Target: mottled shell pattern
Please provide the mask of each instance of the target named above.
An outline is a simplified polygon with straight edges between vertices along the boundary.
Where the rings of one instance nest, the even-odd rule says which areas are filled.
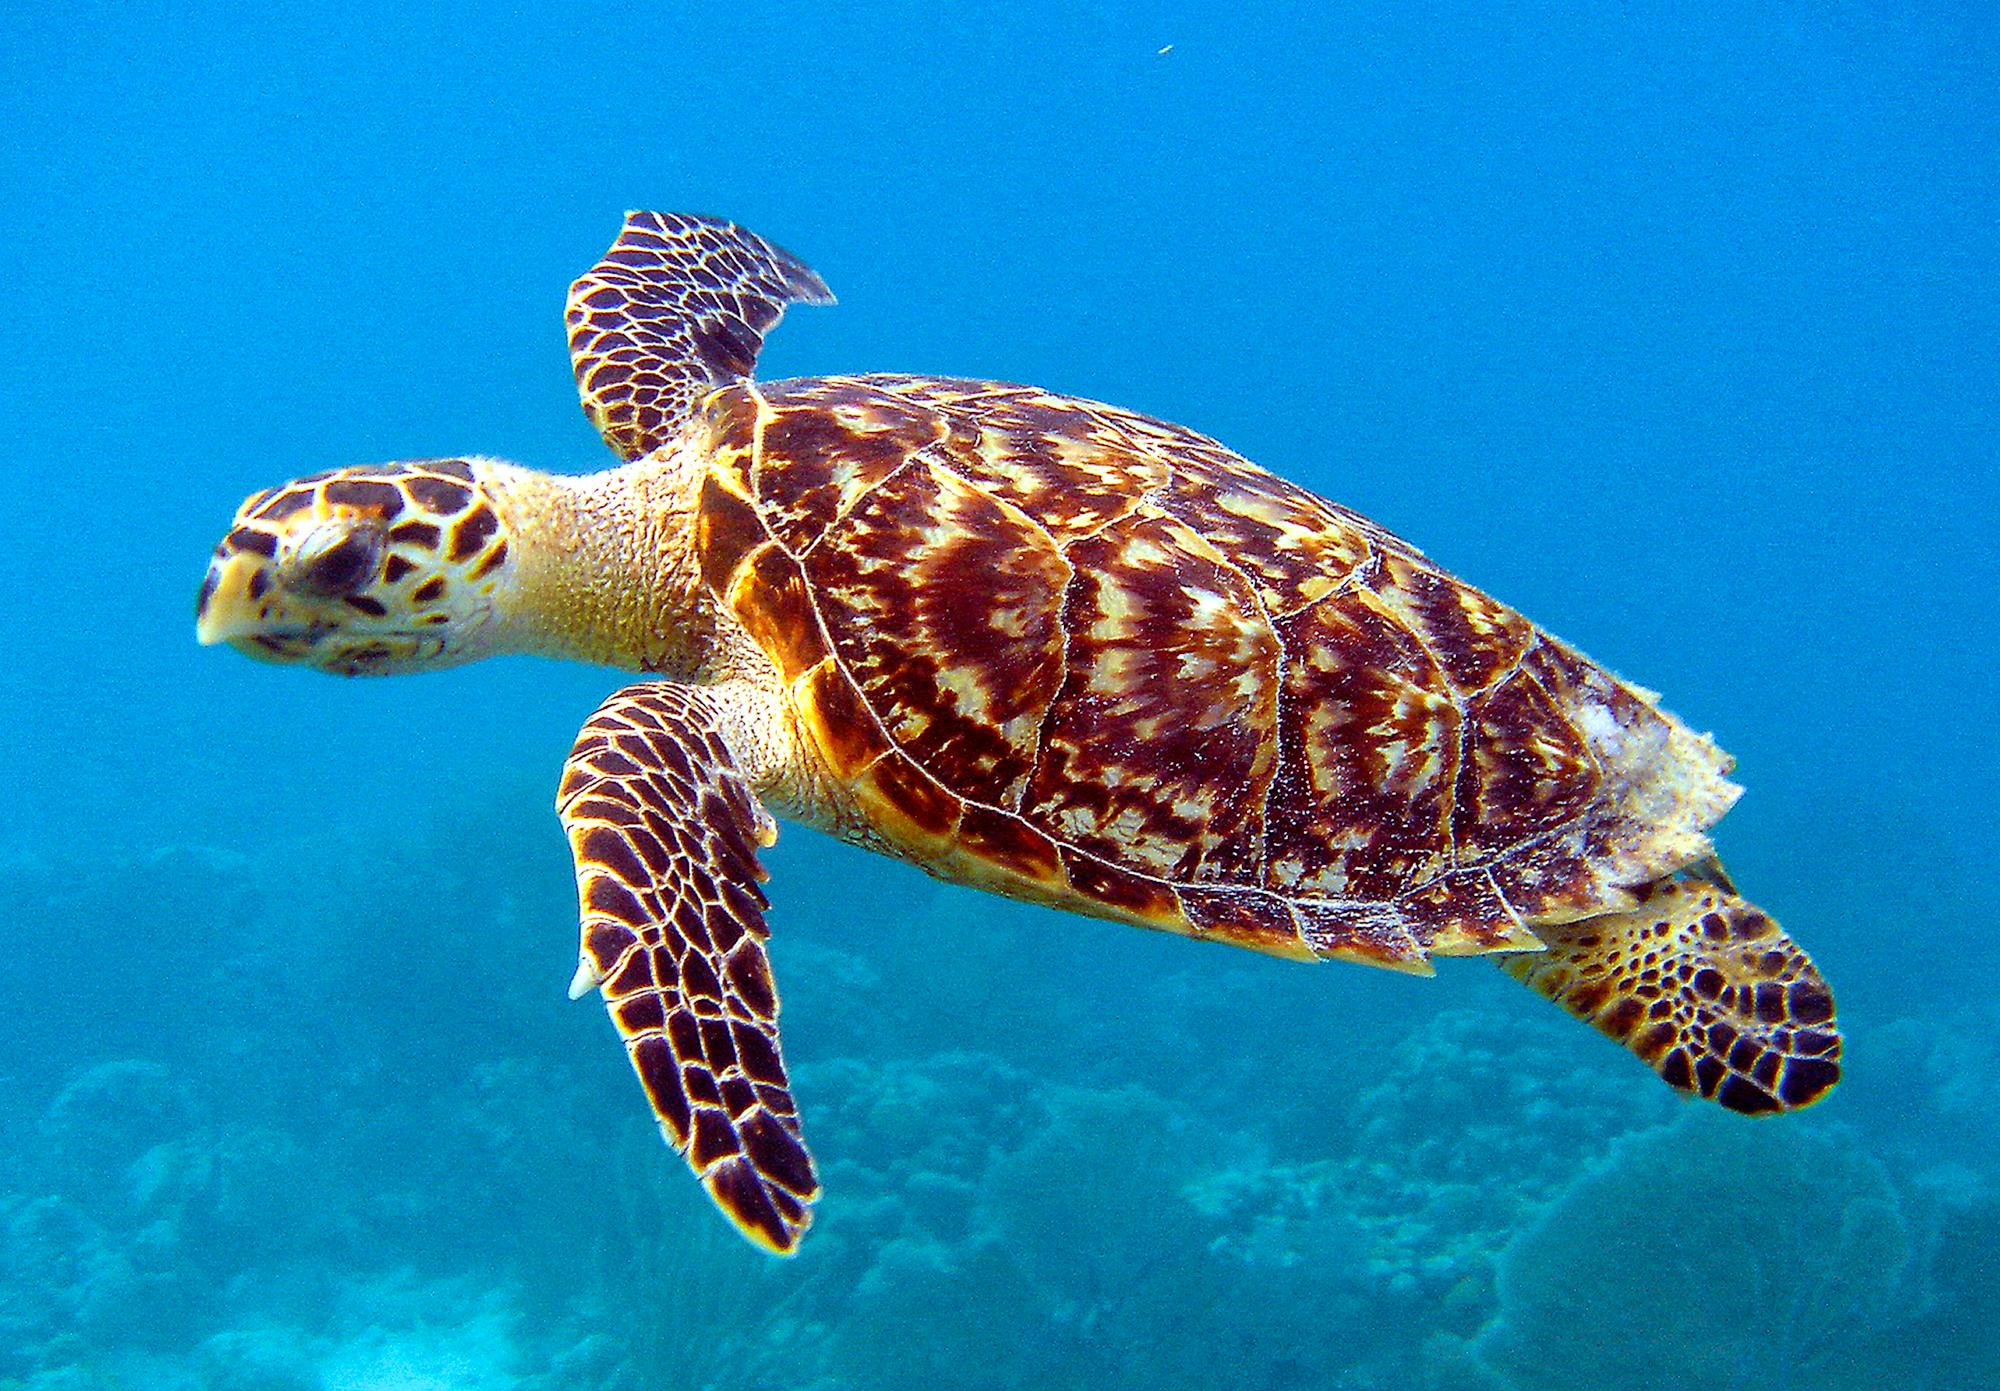
[[[1428,956],[1534,948],[1533,926],[1631,907],[1637,887],[1708,853],[1705,831],[1735,799],[1724,756],[1629,686],[1366,519],[1270,474],[1205,436],[1116,408],[1011,385],[898,376],[851,376],[723,387],[702,406],[711,470],[702,488],[698,546],[705,581],[777,662],[828,772],[883,848],[949,877],[1022,898],[1296,957],[1342,957],[1421,972]]]

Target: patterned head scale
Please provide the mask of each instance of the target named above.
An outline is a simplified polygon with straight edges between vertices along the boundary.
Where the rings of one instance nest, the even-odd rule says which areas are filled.
[[[511,579],[507,530],[480,480],[481,461],[446,459],[350,468],[306,477],[247,499],[211,561],[197,600],[197,633],[202,644],[227,643],[260,660],[309,666],[344,675],[388,674],[455,665],[490,653],[496,593]]]

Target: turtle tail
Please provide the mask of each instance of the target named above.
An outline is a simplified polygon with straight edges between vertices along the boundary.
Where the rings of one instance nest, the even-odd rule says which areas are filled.
[[[1809,957],[1772,918],[1738,895],[1719,864],[1710,859],[1645,887],[1635,908],[1567,923],[1534,925],[1547,950],[1497,956],[1503,969],[1633,1051],[1678,1090],[1708,1098],[1741,1113],[1767,1113],[1797,1109],[1817,1101],[1839,1080],[1842,1045],[1831,991]]]

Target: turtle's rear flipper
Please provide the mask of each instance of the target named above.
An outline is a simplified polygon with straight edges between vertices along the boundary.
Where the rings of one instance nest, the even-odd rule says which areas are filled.
[[[1831,992],[1805,952],[1770,918],[1710,875],[1659,881],[1635,909],[1563,924],[1535,926],[1547,950],[1496,957],[1502,968],[1623,1044],[1656,1069],[1669,1084],[1746,1113],[1790,1110],[1813,1103],[1838,1081],[1841,1045]]]

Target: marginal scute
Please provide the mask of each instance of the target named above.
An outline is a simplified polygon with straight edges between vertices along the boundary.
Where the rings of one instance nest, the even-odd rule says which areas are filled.
[[[719,388],[701,403],[701,435],[710,475],[730,491],[745,499],[755,496],[756,484],[754,474],[758,436],[764,416],[763,399],[755,386],[747,383]]]
[[[888,809],[921,838],[943,840],[954,831],[963,802],[906,757],[892,756],[873,764],[866,776],[866,784]]]
[[[703,582],[714,594],[725,595],[732,577],[748,553],[769,541],[769,535],[753,505],[712,474],[703,480],[698,496],[695,538],[697,558]]]
[[[872,711],[831,657],[802,676],[794,686],[794,701],[804,717],[818,749],[835,778],[853,780],[875,761],[888,755],[894,747],[882,731]]]
[[[1442,873],[1400,899],[1399,906],[1414,921],[1426,924],[1428,950],[1438,955],[1464,955],[1505,950],[1518,950],[1539,945],[1536,937],[1518,918],[1512,905],[1488,870],[1462,867]]]
[[[1303,938],[1317,956],[1429,975],[1426,944],[1416,933],[1413,919],[1385,905],[1353,902],[1336,904],[1317,900],[1302,900],[1295,904]]]
[[[1261,890],[1240,888],[1218,889],[1183,886],[1176,891],[1184,914],[1196,936],[1296,959],[1312,959],[1318,954],[1302,933],[1297,917],[1286,899]]]
[[[957,826],[957,840],[965,850],[1025,879],[1053,885],[1061,878],[1061,866],[1055,842],[1015,814],[976,804],[967,804]]]
[[[1633,902],[1633,887],[1620,870],[1609,870],[1593,859],[1603,839],[1603,828],[1593,827],[1580,832],[1556,836],[1489,860],[1483,871],[1509,905],[1531,905],[1535,922],[1567,921],[1581,914],[1620,909]]]
[[[806,579],[797,560],[773,542],[752,551],[741,564],[727,596],[739,620],[775,662],[782,677],[789,682],[827,659],[830,652]]]
[[[1172,888],[1160,880],[1131,872],[1067,846],[1059,846],[1059,855],[1069,883],[1076,891],[1088,898],[1110,906],[1127,916],[1154,925],[1169,925],[1184,922],[1178,899]]]

